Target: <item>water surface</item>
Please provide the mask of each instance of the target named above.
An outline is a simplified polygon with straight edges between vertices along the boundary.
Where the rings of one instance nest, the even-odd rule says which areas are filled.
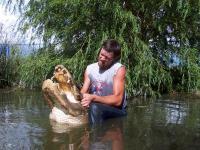
[[[128,116],[123,118],[109,120],[102,125],[94,128],[87,126],[72,128],[64,124],[58,124],[49,120],[48,116],[50,111],[42,96],[41,91],[17,91],[13,92],[5,91],[0,91],[0,149],[7,150],[35,149],[62,150],[66,149],[73,150],[84,149],[99,150],[97,149],[106,150],[122,150],[155,150],[159,149],[164,150],[200,150],[200,99],[184,95],[178,95],[171,97],[167,96],[157,99],[148,99],[144,100],[140,99],[129,100],[128,111]]]

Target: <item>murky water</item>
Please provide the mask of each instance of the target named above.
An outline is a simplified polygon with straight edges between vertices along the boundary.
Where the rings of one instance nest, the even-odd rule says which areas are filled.
[[[27,91],[21,92],[5,92],[0,91],[0,149],[5,150],[19,150],[23,149],[27,150],[32,149],[62,150],[66,149],[73,150],[83,149],[100,150],[122,150],[120,149],[129,150],[195,150],[200,149],[200,99],[192,97],[182,96],[178,96],[169,98],[168,96],[155,100],[133,100],[129,103],[128,112],[128,116],[123,118],[108,121],[103,125],[92,129],[87,126],[83,126],[74,128],[70,128],[66,125],[56,124],[55,122],[51,122],[48,117],[50,111],[43,98],[40,92]]]

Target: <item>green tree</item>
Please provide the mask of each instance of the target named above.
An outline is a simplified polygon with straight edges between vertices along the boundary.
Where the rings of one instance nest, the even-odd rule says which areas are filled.
[[[122,63],[126,64],[127,70],[127,89],[130,95],[152,95],[156,93],[168,92],[173,90],[190,91],[196,90],[200,88],[200,69],[199,65],[200,61],[199,53],[200,41],[200,0],[155,0],[151,1],[145,0],[142,1],[138,0],[77,0],[31,0],[25,5],[23,5],[24,0],[18,0],[17,6],[23,6],[20,28],[25,32],[30,29],[34,29],[35,33],[43,38],[45,48],[40,53],[46,53],[46,48],[52,62],[60,58],[61,62],[67,66],[71,70],[78,81],[82,81],[83,72],[87,64],[95,61],[101,42],[108,38],[115,38],[122,44]],[[171,68],[170,62],[174,61],[173,57],[175,54],[180,62]],[[9,0],[9,5],[13,0]],[[40,76],[42,81],[44,79]]]
[[[3,88],[9,86],[17,84],[15,83],[19,81],[18,76],[19,78],[18,72],[20,61],[20,50],[18,45],[14,44],[12,44],[15,39],[11,38],[11,36],[6,29],[3,24],[0,23],[0,88]]]

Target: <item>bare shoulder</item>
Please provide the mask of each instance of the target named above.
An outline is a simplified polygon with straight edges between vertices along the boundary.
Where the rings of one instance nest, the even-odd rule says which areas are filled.
[[[116,74],[116,77],[119,78],[125,78],[126,72],[126,67],[125,66],[121,66],[118,70]]]
[[[116,74],[117,75],[125,75],[126,73],[126,67],[125,66],[121,66],[118,70]]]

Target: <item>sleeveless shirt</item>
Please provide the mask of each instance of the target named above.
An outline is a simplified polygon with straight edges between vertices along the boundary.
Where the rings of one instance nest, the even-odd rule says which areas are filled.
[[[98,62],[95,63],[91,64],[87,66],[86,71],[88,75],[91,82],[89,90],[89,93],[94,94],[99,96],[103,96],[112,95],[113,93],[113,78],[116,74],[119,68],[123,66],[121,63],[117,62],[112,65],[109,69],[101,71],[98,64]],[[125,108],[127,104],[126,97],[126,92],[124,91],[123,101],[121,107],[121,108]]]

